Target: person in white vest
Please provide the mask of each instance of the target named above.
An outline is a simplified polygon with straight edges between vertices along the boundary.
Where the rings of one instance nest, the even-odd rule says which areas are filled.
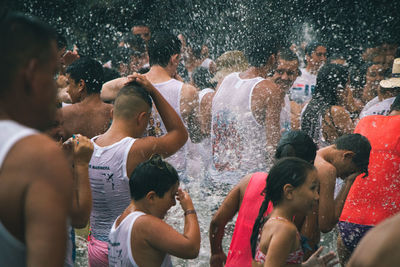
[[[201,128],[198,117],[199,115],[199,105],[197,89],[193,86],[182,82],[177,75],[177,68],[180,60],[181,42],[176,35],[166,32],[158,32],[153,34],[148,44],[148,50],[150,66],[150,71],[144,75],[163,96],[174,109],[180,117],[186,126],[190,137],[190,141],[196,143],[200,142],[202,138]],[[187,146],[185,145],[181,150],[167,160],[170,163],[177,169],[178,173],[182,174],[186,168],[186,154]],[[157,109],[153,109],[153,117],[158,131],[161,135],[165,134],[165,127],[158,114]],[[157,126],[158,121],[160,126]]]
[[[71,214],[73,178],[66,159],[58,145],[46,135],[39,132],[50,127],[55,115],[56,107],[56,89],[54,77],[58,70],[57,46],[55,32],[48,26],[34,18],[12,13],[1,18],[0,28],[2,59],[0,63],[0,175],[0,266],[62,266],[65,258],[67,241],[67,219]]]
[[[377,91],[378,96],[373,99],[366,104],[364,108],[360,114],[360,119],[366,116],[373,115],[388,115],[389,113],[390,107],[394,101],[397,95],[400,94],[400,58],[396,58],[393,63],[392,74],[391,78],[380,81],[380,86]]]
[[[130,203],[129,186],[129,177],[138,164],[147,160],[154,154],[161,154],[164,158],[173,154],[186,143],[188,136],[187,132],[179,116],[158,90],[154,88],[144,76],[139,74],[134,74],[128,77],[129,82],[120,90],[114,104],[112,125],[104,134],[91,138],[94,145],[94,151],[89,164],[89,176],[92,190],[93,206],[90,219],[91,231],[90,242],[88,246],[89,266],[108,266],[108,251],[107,247],[108,237],[113,221],[117,218]],[[147,127],[152,109],[152,99],[159,112],[167,131],[165,135],[158,137],[142,137]]]
[[[200,247],[200,230],[197,216],[191,199],[188,193],[179,188],[179,177],[176,170],[168,163],[162,160],[161,155],[154,155],[151,159],[139,165],[130,177],[129,182],[131,201],[129,205],[114,222],[109,235],[109,259],[111,267],[120,267],[155,266],[168,267],[172,266],[170,255],[186,259],[192,259],[197,257]],[[176,204],[177,199],[180,203],[183,211],[184,223],[183,235],[163,221],[168,210]]]
[[[212,104],[211,118],[211,136],[213,156],[213,161],[210,171],[213,183],[231,185],[236,184],[244,174],[267,169],[268,165],[267,161],[272,158],[272,154],[280,137],[280,114],[285,93],[271,80],[267,79],[268,73],[272,72],[277,60],[278,44],[275,38],[269,35],[260,34],[254,38],[249,39],[245,52],[250,66],[245,72],[234,72],[225,77],[215,94]]]

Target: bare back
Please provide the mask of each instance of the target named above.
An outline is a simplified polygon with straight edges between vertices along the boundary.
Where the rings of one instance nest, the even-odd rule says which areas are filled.
[[[111,116],[112,105],[104,103],[99,101],[94,103],[86,103],[84,102],[75,104],[62,108],[63,117],[66,136],[68,138],[77,133],[81,134],[90,138],[99,135],[103,133],[109,128],[112,117]]]

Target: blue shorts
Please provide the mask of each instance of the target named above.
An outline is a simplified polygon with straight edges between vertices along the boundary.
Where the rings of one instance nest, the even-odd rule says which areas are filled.
[[[345,245],[349,252],[352,253],[362,238],[370,229],[374,227],[374,226],[356,224],[342,221],[341,220],[338,224],[339,232],[344,245]]]

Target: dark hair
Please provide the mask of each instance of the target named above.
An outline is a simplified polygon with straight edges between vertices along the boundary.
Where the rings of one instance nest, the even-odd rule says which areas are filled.
[[[121,77],[118,71],[114,69],[106,67],[103,67],[104,79],[104,83]]]
[[[60,49],[65,48],[67,47],[67,41],[64,35],[59,32],[57,32],[57,44],[58,50],[62,50]]]
[[[212,76],[207,68],[203,67],[198,67],[193,71],[192,76],[193,82],[196,87],[201,90],[207,88],[213,88],[213,84],[210,81],[212,77]]]
[[[324,115],[326,110],[332,106],[337,105],[339,101],[337,87],[341,85],[345,87],[348,77],[348,72],[344,66],[336,64],[327,64],[322,67],[318,73],[317,78],[316,86],[311,99],[305,110],[301,120],[301,129],[314,139],[316,143],[319,138],[320,123],[319,118]]]
[[[66,72],[77,84],[81,79],[85,82],[87,94],[91,94],[100,93],[102,86],[104,82],[104,74],[102,65],[97,61],[89,57],[82,57],[77,60],[67,67]]]
[[[299,64],[299,60],[297,56],[293,51],[288,48],[282,48],[281,50],[280,48],[278,55],[279,59],[281,59],[287,61],[292,61],[296,60]]]
[[[124,42],[126,42],[132,50],[139,52],[141,54],[145,53],[146,51],[146,44],[144,40],[138,35],[135,35],[131,33],[133,32],[128,32],[124,39]]]
[[[50,58],[52,41],[56,41],[56,32],[49,26],[40,21],[36,18],[26,16],[20,13],[9,13],[2,18],[0,24],[0,35],[2,39],[0,42],[0,50],[2,54],[0,62],[0,82],[1,86],[0,93],[12,85],[13,80],[18,70],[27,64],[32,59],[38,59],[40,64],[47,63]]]
[[[131,59],[131,55],[135,54],[134,53],[134,52],[131,48],[125,47],[118,47],[114,50],[113,55],[112,62],[112,66],[118,68],[118,66],[120,63],[129,64],[129,63]]]
[[[153,34],[148,43],[148,48],[149,60],[150,66],[159,65],[163,67],[167,66],[169,62],[171,57],[176,54],[181,54],[181,42],[176,36],[171,33],[167,32],[158,32]]]
[[[340,137],[336,139],[334,143],[337,149],[342,150],[348,150],[354,152],[355,154],[352,160],[359,169],[361,171],[368,175],[368,170],[369,160],[371,148],[371,144],[367,138],[359,134],[347,134]]]
[[[166,192],[170,190],[172,186],[179,182],[179,177],[177,172],[174,167],[167,162],[163,160],[161,156],[156,154],[154,155],[148,160],[138,165],[130,177],[129,182],[130,192],[132,200],[139,200],[145,197],[149,191],[154,191],[158,197],[163,197]]]
[[[317,146],[313,141],[305,132],[301,131],[288,131],[283,134],[277,146],[275,157],[276,159],[280,159],[284,157],[297,157],[302,159],[308,162],[314,162],[315,156],[316,156]]]
[[[310,43],[306,45],[305,50],[305,55],[311,56],[311,55],[317,48],[317,47],[321,46],[326,47],[325,44],[324,44],[320,42],[314,41],[315,42],[310,42]]]
[[[265,33],[261,33],[256,36],[250,36],[247,39],[247,44],[244,49],[244,53],[246,56],[250,65],[255,67],[259,67],[264,66],[272,55],[276,55],[278,51],[279,47],[279,43],[277,39],[274,35]]]
[[[395,111],[400,111],[400,94],[398,95],[397,95],[395,99],[390,108],[389,115],[392,111],[397,110]]]
[[[274,206],[275,206],[281,202],[283,195],[283,187],[287,184],[289,184],[296,188],[302,185],[305,181],[309,172],[316,168],[310,163],[295,157],[287,157],[278,161],[270,170],[265,188],[263,192],[265,198],[260,208],[258,216],[254,224],[250,241],[251,243],[251,252],[254,259],[259,231],[263,224],[263,217],[268,207],[270,200]]]

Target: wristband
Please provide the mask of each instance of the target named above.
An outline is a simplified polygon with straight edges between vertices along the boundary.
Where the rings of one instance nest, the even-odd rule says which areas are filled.
[[[193,208],[193,210],[187,210],[184,212],[184,216],[191,214],[196,214],[196,212]]]

